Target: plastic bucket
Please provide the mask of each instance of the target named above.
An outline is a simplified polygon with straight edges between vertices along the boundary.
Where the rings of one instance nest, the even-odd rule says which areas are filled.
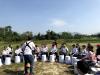
[[[64,62],[64,55],[59,55],[59,62],[62,63]]]

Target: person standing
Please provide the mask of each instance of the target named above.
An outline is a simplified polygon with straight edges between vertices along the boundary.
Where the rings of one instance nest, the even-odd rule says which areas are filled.
[[[100,61],[100,44],[97,44],[96,55],[98,61]]]
[[[28,40],[22,45],[22,49],[24,56],[25,66],[24,67],[25,75],[29,74],[28,73],[26,65],[29,63],[30,65],[30,75],[34,75],[33,70],[34,63],[34,59],[33,54],[35,49],[35,45],[32,41],[32,38],[30,37],[28,37]]]

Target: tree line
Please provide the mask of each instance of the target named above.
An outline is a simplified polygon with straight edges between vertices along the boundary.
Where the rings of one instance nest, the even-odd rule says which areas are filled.
[[[33,33],[29,31],[24,32],[21,34],[17,32],[13,31],[11,26],[7,26],[3,27],[0,27],[0,41],[23,41],[28,39],[28,36],[32,37],[34,41],[35,40],[50,40],[65,39],[100,39],[100,33],[89,35],[88,35],[77,33],[65,32],[57,33],[51,30],[46,31],[46,34],[44,34],[38,33],[37,35],[33,35]]]

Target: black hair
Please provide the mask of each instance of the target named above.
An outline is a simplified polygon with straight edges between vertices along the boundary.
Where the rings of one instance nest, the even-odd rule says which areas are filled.
[[[28,40],[32,40],[32,37],[30,36],[28,36]]]

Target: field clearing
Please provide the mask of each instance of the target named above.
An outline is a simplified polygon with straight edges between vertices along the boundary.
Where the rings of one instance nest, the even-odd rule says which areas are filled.
[[[58,63],[54,62],[56,63],[44,62],[37,62],[35,63],[35,67],[34,71],[35,75],[74,75],[73,72],[72,68],[70,68],[70,65],[69,65]],[[1,67],[0,68],[0,75],[23,75],[24,71],[23,73],[24,68],[24,64],[22,63],[20,64],[13,64],[9,66],[5,66],[5,65]],[[8,45],[8,43],[0,42],[0,52],[2,52],[3,48],[3,47]],[[15,51],[16,46],[22,44],[20,43],[12,43],[12,47],[14,48]],[[66,43],[66,44],[69,49],[70,51],[71,49],[71,45],[76,43]],[[91,43],[94,47],[94,52],[96,49],[96,44],[98,43]],[[85,45],[88,43],[80,43],[80,47],[81,46],[85,44]],[[51,46],[50,42],[49,44],[46,45],[50,48]],[[61,44],[59,42],[58,44],[58,48],[59,48]],[[40,46],[41,46],[41,43],[35,43]]]

